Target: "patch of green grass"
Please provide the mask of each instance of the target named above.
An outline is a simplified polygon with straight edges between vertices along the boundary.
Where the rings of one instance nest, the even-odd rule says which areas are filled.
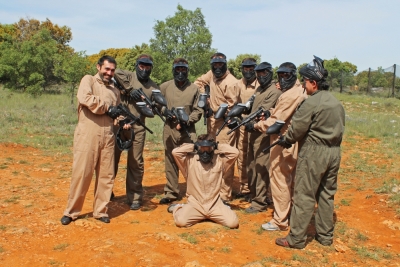
[[[346,224],[343,222],[336,222],[335,227],[335,232],[339,233],[341,235],[345,235],[346,232],[348,228]]]
[[[304,257],[297,254],[293,254],[291,259],[295,261],[305,262],[309,260],[308,259]]]
[[[66,249],[69,245],[68,243],[63,243],[59,244],[55,246],[54,247],[53,249],[58,251],[62,251]]]
[[[3,225],[0,225],[0,230],[4,231],[4,229],[5,231],[7,227]]]
[[[372,260],[378,261],[380,260],[380,256],[379,253],[372,248],[373,249],[369,249],[365,247],[351,247],[351,249],[357,253],[360,257],[365,258],[374,259]]]
[[[13,197],[4,200],[4,202],[9,203],[15,203],[13,204],[17,203],[20,198],[20,196],[11,196]]]
[[[4,164],[2,165],[0,165],[0,169],[4,169],[8,168],[8,166]]]
[[[356,236],[356,240],[357,239],[361,241],[367,241],[369,238],[365,235],[360,232],[358,232]]]
[[[215,250],[215,247],[207,246],[209,247],[206,247],[208,250],[213,251]]]
[[[157,194],[152,198],[159,200],[161,200],[164,196],[164,194]]]
[[[134,220],[129,223],[133,224],[137,224],[140,223],[139,220]]]
[[[346,206],[350,206],[351,201],[346,199],[342,199],[340,202],[341,205]]]
[[[18,171],[14,171],[11,173],[15,176],[19,174],[19,172]]]
[[[221,252],[226,253],[230,253],[231,252],[231,248],[229,247],[222,247],[221,250]]]
[[[265,264],[266,263],[273,263],[278,264],[279,262],[280,261],[276,258],[272,257],[265,257],[261,259],[261,262],[264,266]]]
[[[260,226],[256,229],[251,231],[254,232],[258,235],[261,235],[264,231],[262,227]]]
[[[179,236],[183,239],[192,244],[197,244],[198,242],[197,240],[194,236],[189,233],[184,233],[177,235]]]
[[[375,193],[380,194],[385,194],[392,193],[392,189],[397,186],[400,186],[400,181],[394,178],[392,178],[392,179],[384,181],[383,185],[380,187],[376,189],[375,188]]]
[[[1,245],[0,248],[0,253],[4,252],[5,250]]]
[[[29,164],[29,162],[25,160],[21,160],[20,159],[19,164]]]

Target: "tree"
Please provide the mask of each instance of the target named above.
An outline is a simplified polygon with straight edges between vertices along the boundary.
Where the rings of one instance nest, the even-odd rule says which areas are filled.
[[[31,39],[20,43],[10,40],[4,42],[0,44],[1,57],[0,58],[0,81],[5,82],[6,87],[13,89],[19,89],[27,92],[33,95],[39,95],[42,91],[50,82],[58,79],[53,73],[55,65],[60,64],[61,60],[61,56],[58,52],[57,42],[52,37],[50,33],[47,29],[42,29],[31,37]]]
[[[177,5],[177,11],[173,17],[167,17],[165,21],[157,21],[154,27],[154,37],[150,41],[150,46],[155,65],[152,76],[156,82],[161,83],[166,81],[172,78],[172,73],[171,68],[173,60],[178,57],[182,57],[188,60],[190,69],[189,75],[189,79],[192,80],[211,69],[209,68],[210,56],[216,51],[211,48],[212,38],[212,34],[206,26],[205,19],[199,8],[192,11],[184,9],[181,5]]]
[[[254,58],[257,62],[257,64],[261,63],[261,56],[257,54],[238,54],[235,59],[229,59],[227,64],[230,71],[237,79],[242,79],[241,64],[244,58]]]
[[[67,82],[70,86],[69,90],[68,90],[71,94],[71,105],[73,104],[73,100],[75,97],[75,89],[84,75],[88,74],[90,71],[91,63],[88,59],[84,52],[73,52],[64,56],[62,63],[56,67],[56,71],[57,75],[61,76],[65,82]]]
[[[118,68],[124,69],[126,70],[135,71],[135,67],[136,61],[139,55],[144,54],[151,54],[151,52],[150,48],[147,44],[143,43],[140,45],[142,46],[136,45],[129,50],[128,51],[121,59],[120,61],[117,61],[118,65]]]

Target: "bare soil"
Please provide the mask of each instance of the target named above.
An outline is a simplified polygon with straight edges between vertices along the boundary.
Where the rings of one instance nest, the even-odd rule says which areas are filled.
[[[0,175],[1,179],[0,194],[0,265],[5,266],[187,266],[362,266],[368,265],[381,266],[400,266],[400,220],[395,211],[388,203],[388,195],[374,194],[374,189],[382,185],[382,180],[376,180],[369,174],[352,165],[350,157],[353,152],[379,145],[379,141],[369,139],[356,145],[345,142],[338,191],[335,200],[337,207],[335,212],[336,224],[334,244],[327,248],[312,239],[314,229],[311,223],[309,229],[309,243],[304,250],[284,249],[273,244],[276,238],[285,236],[288,232],[264,232],[259,226],[271,219],[273,206],[268,211],[253,215],[247,215],[243,211],[249,204],[240,199],[232,201],[232,207],[239,216],[240,226],[238,230],[231,230],[211,222],[200,223],[190,228],[177,228],[172,217],[167,211],[167,206],[158,204],[165,182],[163,158],[163,151],[145,150],[145,197],[143,209],[136,211],[131,211],[125,201],[126,154],[123,154],[114,190],[116,197],[109,205],[110,224],[101,223],[92,217],[93,183],[87,195],[81,217],[67,226],[63,226],[60,222],[68,195],[72,161],[72,155],[51,154],[45,151],[16,144],[0,144]],[[399,158],[390,158],[366,152],[369,164],[392,166]],[[399,173],[388,171],[387,176],[400,179]],[[185,188],[185,181],[181,178],[181,187]]]

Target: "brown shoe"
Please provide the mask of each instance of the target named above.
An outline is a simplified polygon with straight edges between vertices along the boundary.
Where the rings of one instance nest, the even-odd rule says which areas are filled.
[[[283,247],[292,248],[292,247],[288,242],[286,238],[277,238],[275,241],[276,244]]]

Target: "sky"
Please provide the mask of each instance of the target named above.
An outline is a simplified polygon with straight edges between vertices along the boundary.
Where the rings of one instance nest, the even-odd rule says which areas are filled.
[[[9,24],[17,22],[22,18],[32,18],[42,21],[49,19],[55,24],[70,27],[74,38],[69,44],[77,51],[86,51],[87,55],[95,54],[104,49],[113,48],[129,48],[148,42],[154,35],[153,27],[157,21],[162,21],[176,13],[178,3],[185,9],[193,10],[200,8],[205,18],[207,26],[213,36],[212,47],[227,55],[228,59],[235,58],[240,54],[248,53],[261,55],[261,60],[270,62],[274,66],[289,61],[297,65],[311,61],[314,54],[324,59],[332,59],[336,57],[341,61],[347,61],[356,65],[359,72],[369,68],[376,69],[380,66],[386,68],[394,64],[400,64],[399,39],[400,16],[396,10],[400,10],[400,1],[378,0],[254,0],[250,1],[238,0],[223,1],[213,0],[145,0],[115,0],[111,1],[97,0],[71,0],[67,1],[55,0],[0,0],[0,24]]]

